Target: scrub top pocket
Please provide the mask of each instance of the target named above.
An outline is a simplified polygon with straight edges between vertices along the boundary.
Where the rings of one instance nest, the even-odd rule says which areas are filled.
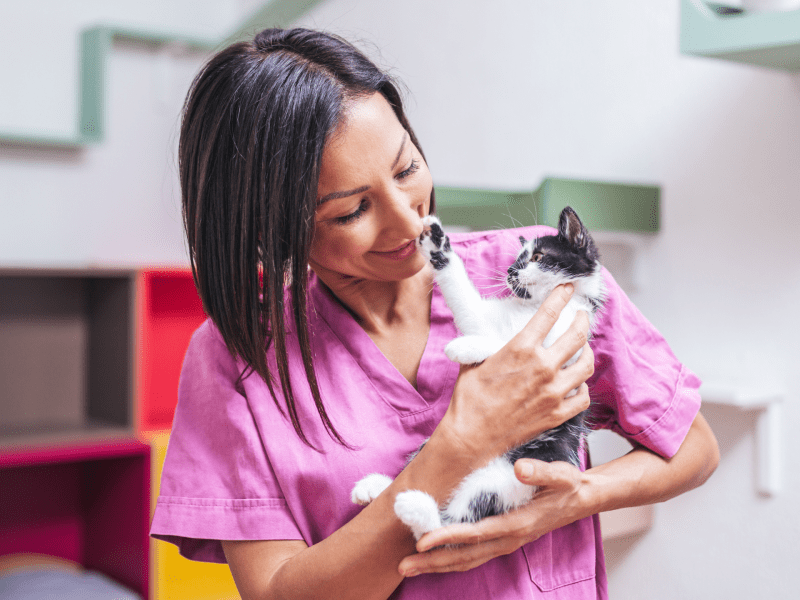
[[[553,594],[554,598],[573,598],[567,586],[594,579],[596,575],[597,555],[595,544],[595,535],[592,518],[586,518],[546,534],[537,540],[522,547],[528,564],[530,576],[534,584],[543,592],[551,592],[559,590],[565,593]]]

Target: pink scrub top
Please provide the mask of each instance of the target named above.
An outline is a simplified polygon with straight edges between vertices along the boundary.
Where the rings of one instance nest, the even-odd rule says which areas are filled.
[[[208,320],[195,332],[185,357],[175,415],[151,530],[153,537],[177,544],[182,555],[198,561],[226,562],[219,540],[302,540],[312,546],[343,526],[362,509],[350,502],[350,490],[364,475],[378,471],[393,477],[403,469],[408,455],[433,432],[448,406],[460,367],[443,354],[444,345],[459,334],[438,287],[433,288],[430,333],[417,376],[417,390],[398,372],[327,288],[311,273],[309,323],[315,368],[322,397],[335,428],[354,449],[339,445],[325,432],[308,388],[295,336],[289,335],[290,368],[300,420],[310,441],[325,452],[319,453],[302,443],[288,419],[277,409],[264,382],[254,375],[238,381],[245,364],[231,357],[216,327]],[[664,339],[631,303],[610,275],[604,271],[608,294],[591,343],[597,364],[590,385],[593,427],[610,429],[662,456],[670,457],[678,450],[698,410],[700,381],[676,359]],[[599,520],[595,515],[554,531],[506,556],[501,556],[467,572],[423,575],[404,580],[390,597],[397,599],[570,599],[607,598],[606,577]],[[520,229],[451,235],[451,242],[479,289],[497,291],[497,273],[503,273],[518,251],[520,234],[527,238],[553,233],[548,227],[528,227]]]

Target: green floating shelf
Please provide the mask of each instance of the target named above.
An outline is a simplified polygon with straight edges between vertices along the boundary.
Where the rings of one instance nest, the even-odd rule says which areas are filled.
[[[753,65],[789,71],[800,71],[800,10],[767,12],[735,12],[720,15],[723,5],[696,0],[681,0],[681,50],[684,54],[723,59]]]
[[[638,185],[557,178],[545,178],[538,189],[531,191],[510,192],[442,187],[435,187],[437,213],[444,223],[451,226],[460,226],[478,230],[537,224],[556,226],[562,209],[570,205],[578,214],[585,225],[592,231],[625,232],[650,234],[660,230],[660,187],[650,185]]]
[[[209,53],[235,42],[252,38],[255,33],[267,27],[287,27],[322,0],[273,0],[263,5],[229,34],[217,39],[201,38],[170,32],[142,30],[113,26],[99,26],[88,28],[81,33],[80,50],[80,91],[77,132],[66,136],[0,131],[0,143],[4,144],[64,149],[74,149],[89,144],[102,142],[105,134],[105,112],[108,56],[115,42],[124,42],[158,47],[167,46],[177,46],[189,51]]]

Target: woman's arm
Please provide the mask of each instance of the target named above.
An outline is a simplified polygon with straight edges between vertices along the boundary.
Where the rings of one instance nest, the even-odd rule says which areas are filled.
[[[418,554],[410,556],[401,563],[400,570],[407,576],[432,572],[464,571],[479,565],[497,556],[507,554],[550,531],[596,513],[620,508],[650,504],[667,500],[703,484],[715,470],[719,460],[719,450],[713,433],[704,418],[698,413],[678,452],[669,460],[639,446],[621,458],[583,472],[566,463],[552,463],[523,459],[516,463],[515,470],[521,482],[542,487],[529,505],[506,515],[488,518],[474,525],[460,524],[439,529],[422,537],[417,544]],[[465,544],[462,548],[429,550],[445,544]]]
[[[510,446],[531,438],[579,413],[589,406],[588,390],[584,382],[593,372],[593,354],[587,344],[588,320],[585,315],[577,318],[568,332],[547,350],[541,343],[571,296],[571,290],[560,286],[545,302],[526,328],[504,348],[479,366],[463,368],[447,412],[425,446],[384,492],[349,522],[326,539],[312,546],[296,541],[223,542],[223,547],[237,586],[244,600],[324,598],[369,600],[387,598],[403,579],[398,567],[403,559],[415,552],[415,542],[409,530],[394,514],[394,498],[399,492],[411,489],[424,490],[442,503],[467,474],[486,464]],[[559,368],[581,347],[585,349],[579,361],[565,369]],[[565,399],[566,394],[577,386],[579,394]]]

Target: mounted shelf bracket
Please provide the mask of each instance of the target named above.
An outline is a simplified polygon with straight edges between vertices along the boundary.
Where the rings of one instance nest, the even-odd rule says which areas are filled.
[[[755,435],[756,453],[756,490],[764,496],[775,496],[781,491],[782,485],[781,444],[782,404],[785,394],[779,391],[758,391],[709,386],[703,385],[700,391],[703,403],[712,405],[732,407],[744,412],[756,413],[757,419]]]

